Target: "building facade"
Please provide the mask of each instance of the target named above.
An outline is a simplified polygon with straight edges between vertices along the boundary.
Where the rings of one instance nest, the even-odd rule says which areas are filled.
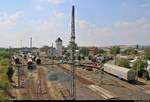
[[[98,51],[98,48],[96,47],[90,47],[89,50],[89,55],[92,56],[96,55]]]

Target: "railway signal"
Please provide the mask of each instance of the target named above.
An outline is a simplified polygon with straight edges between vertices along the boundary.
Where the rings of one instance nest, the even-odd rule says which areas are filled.
[[[53,42],[52,44],[52,69],[54,66],[53,67],[54,64],[54,59],[53,48]]]

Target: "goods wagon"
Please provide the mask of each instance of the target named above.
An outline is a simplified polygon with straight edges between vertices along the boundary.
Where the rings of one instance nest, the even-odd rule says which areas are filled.
[[[20,59],[16,57],[14,57],[15,64],[20,64]]]
[[[38,66],[39,65],[41,64],[41,59],[40,58],[36,58],[36,62]]]
[[[28,71],[29,70],[31,70],[36,68],[35,64],[33,63],[32,59],[28,59],[27,64]]]
[[[122,67],[121,67],[114,65],[108,64],[104,64],[104,71],[115,76],[120,77],[118,78],[123,79],[130,82],[135,80],[135,78],[136,76],[134,71],[130,69]]]

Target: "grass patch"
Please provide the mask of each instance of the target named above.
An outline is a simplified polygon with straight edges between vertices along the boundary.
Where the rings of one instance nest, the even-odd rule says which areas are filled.
[[[9,59],[0,59],[0,65],[3,66],[8,66],[9,64]]]
[[[9,98],[8,94],[7,96],[7,91],[11,88],[11,84],[8,79],[7,73],[8,69],[8,67],[10,63],[9,56],[10,58],[8,51],[2,50],[0,50],[0,100],[5,100]]]

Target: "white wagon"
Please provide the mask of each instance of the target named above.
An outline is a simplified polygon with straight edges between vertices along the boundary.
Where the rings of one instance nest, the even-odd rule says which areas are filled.
[[[122,67],[116,66],[117,65],[108,64],[104,64],[104,71],[111,74],[116,76],[122,79],[129,81],[134,81],[136,76],[134,71],[130,69]]]

